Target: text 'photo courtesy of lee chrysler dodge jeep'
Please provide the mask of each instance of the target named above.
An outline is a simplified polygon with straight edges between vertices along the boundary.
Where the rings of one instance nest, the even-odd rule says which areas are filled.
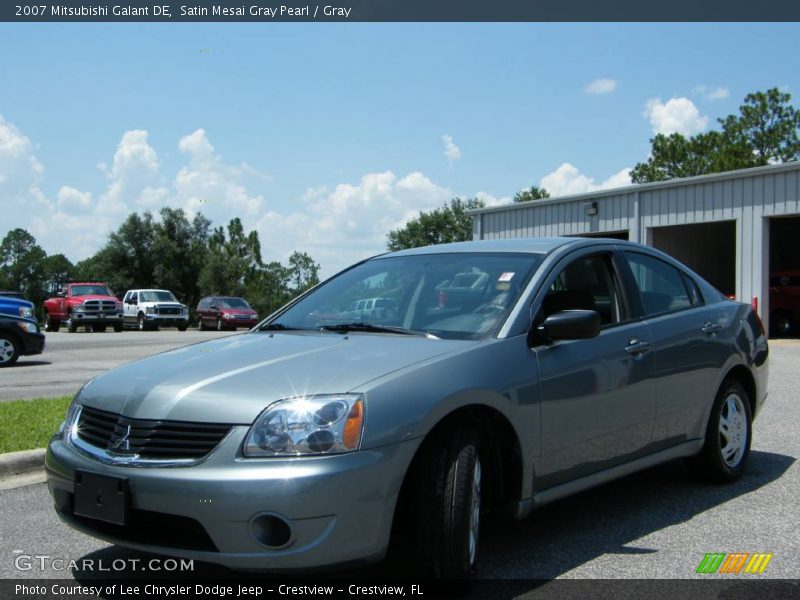
[[[122,304],[105,283],[70,283],[54,298],[50,298],[44,302],[44,321],[46,331],[58,331],[62,323],[66,325],[69,332],[74,334],[81,325],[87,331],[106,331],[107,326],[111,325],[117,333],[123,330],[123,318]]]
[[[177,327],[179,331],[187,331],[189,319],[188,310],[184,304],[180,303],[171,291],[154,289],[142,289],[140,290],[129,290],[123,298],[124,320],[126,326],[135,328],[140,331],[155,330],[162,326],[171,327]]]
[[[665,461],[687,457],[693,469],[714,482],[732,482],[741,475],[748,461],[754,417],[759,415],[767,391],[768,347],[762,324],[750,305],[729,300],[687,267],[655,249],[614,239],[538,238],[457,243],[400,251],[360,262],[299,297],[247,333],[188,346],[130,363],[93,378],[77,393],[46,453],[46,471],[57,515],[73,527],[107,541],[140,550],[219,563],[235,569],[285,571],[382,560],[393,547],[403,569],[419,577],[464,578],[475,572],[487,511],[520,519],[543,504]]]

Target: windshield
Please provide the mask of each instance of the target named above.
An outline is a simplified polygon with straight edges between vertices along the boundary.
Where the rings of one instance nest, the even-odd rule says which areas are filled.
[[[108,287],[104,285],[79,285],[71,287],[71,295],[74,296],[97,295],[113,296],[113,295]]]
[[[389,257],[370,260],[343,273],[326,283],[280,315],[264,328],[277,329],[320,329],[346,331],[344,324],[364,324],[426,333],[440,338],[461,339],[480,339],[489,335],[500,325],[516,302],[525,284],[541,260],[541,255],[526,253],[456,253]]]
[[[221,298],[220,300],[222,308],[239,309],[249,309],[250,307],[248,303],[244,299],[238,298]]]
[[[167,291],[145,291],[139,293],[139,302],[177,302],[177,300],[171,292]]]

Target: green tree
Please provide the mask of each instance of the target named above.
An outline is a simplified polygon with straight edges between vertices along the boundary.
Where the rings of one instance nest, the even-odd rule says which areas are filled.
[[[637,164],[631,171],[631,178],[634,183],[644,183],[766,165],[774,163],[800,159],[800,141],[797,136],[800,125],[800,112],[790,104],[791,96],[774,88],[767,91],[747,95],[738,115],[732,115],[718,120],[722,130],[702,133],[688,138],[676,133],[669,135],[657,134],[651,141],[651,155],[646,162]]]
[[[545,188],[536,186],[535,185],[530,187],[530,189],[520,191],[516,193],[513,199],[513,203],[519,203],[548,198],[551,196]]]
[[[255,230],[246,235],[240,218],[234,218],[229,223],[226,233],[222,226],[217,228],[209,235],[207,257],[200,273],[199,284],[201,292],[205,294],[244,295],[246,289],[257,279],[256,275],[262,267],[259,236]]]
[[[291,286],[290,292],[294,295],[298,295],[319,283],[319,277],[318,275],[320,267],[307,253],[296,251],[290,256],[288,269]]]
[[[387,246],[389,250],[394,251],[409,248],[452,242],[472,240],[472,218],[468,211],[484,207],[485,203],[477,198],[463,199],[456,197],[442,207],[428,212],[421,212],[418,217],[408,222],[404,227],[390,232],[387,236]]]
[[[57,254],[46,257],[43,262],[43,269],[46,295],[51,296],[58,292],[64,285],[75,277],[76,269],[74,265],[62,254]]]
[[[37,243],[35,237],[23,229],[17,228],[7,233],[0,244],[0,288],[20,291],[37,306],[42,302],[44,295],[45,273],[43,263],[46,257],[46,253]]]

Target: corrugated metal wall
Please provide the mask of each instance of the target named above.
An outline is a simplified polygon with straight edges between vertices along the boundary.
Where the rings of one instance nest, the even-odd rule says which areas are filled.
[[[632,187],[609,191],[485,209],[474,213],[473,230],[475,239],[522,237],[570,236],[611,232],[628,231],[630,240],[653,244],[652,228],[678,225],[733,220],[736,224],[736,296],[741,299],[759,298],[762,317],[766,314],[769,260],[769,226],[767,217],[800,214],[800,162],[785,164]],[[597,215],[586,215],[586,203],[597,202]]]

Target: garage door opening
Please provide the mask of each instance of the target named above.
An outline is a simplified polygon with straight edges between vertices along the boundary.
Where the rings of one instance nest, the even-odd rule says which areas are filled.
[[[774,337],[800,337],[800,243],[800,215],[790,217],[775,217],[769,219],[769,266],[770,270],[769,309],[770,334]]]
[[[652,229],[652,246],[665,252],[687,265],[728,297],[736,293],[736,221],[724,221],[711,223],[658,227]]]

